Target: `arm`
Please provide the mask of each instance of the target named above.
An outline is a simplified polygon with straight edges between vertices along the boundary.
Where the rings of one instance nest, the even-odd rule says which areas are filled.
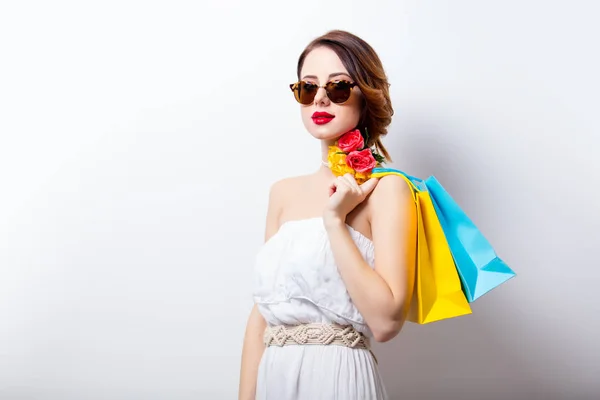
[[[265,347],[263,341],[263,336],[266,325],[264,318],[260,314],[255,304],[249,316],[245,333],[243,345],[241,367],[238,400],[255,400],[256,384],[259,364]]]
[[[352,300],[372,331],[375,339],[381,342],[390,340],[399,333],[407,316],[413,291],[416,260],[417,214],[411,190],[402,178],[394,176],[382,177],[371,195],[369,207],[371,211],[371,227],[375,252],[375,270],[363,258],[346,227],[344,214],[342,218],[334,213],[326,214],[325,223],[335,261]],[[363,193],[357,195],[359,203],[367,196]],[[343,189],[339,196],[344,196]]]
[[[265,347],[263,341],[263,336],[266,326],[266,322],[260,313],[256,305],[254,305],[250,313],[248,320],[244,338],[241,363],[239,390],[238,400],[255,400],[256,384],[259,364]],[[271,189],[270,194],[265,233],[265,242],[279,229],[279,191],[276,183]]]

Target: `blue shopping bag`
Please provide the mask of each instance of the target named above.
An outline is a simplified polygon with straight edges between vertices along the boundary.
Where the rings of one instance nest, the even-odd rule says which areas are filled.
[[[489,242],[466,214],[435,177],[431,176],[424,180],[402,173],[417,185],[425,185],[431,196],[439,220],[449,245],[462,285],[467,300],[471,302],[515,276],[515,272],[499,257]],[[371,173],[380,172],[391,169],[375,168]]]
[[[467,299],[471,302],[515,276],[515,272],[498,256],[490,243],[434,176],[430,176],[425,182],[431,194],[436,210],[456,263]]]

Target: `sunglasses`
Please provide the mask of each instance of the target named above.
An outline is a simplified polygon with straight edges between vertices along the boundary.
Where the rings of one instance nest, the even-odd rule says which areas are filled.
[[[337,80],[335,81],[331,81],[323,86],[320,86],[316,84],[304,81],[301,81],[291,84],[290,87],[293,92],[297,102],[304,105],[308,105],[312,103],[319,89],[320,88],[324,88],[329,99],[336,104],[341,104],[345,102],[350,98],[352,89],[358,84],[344,80]]]

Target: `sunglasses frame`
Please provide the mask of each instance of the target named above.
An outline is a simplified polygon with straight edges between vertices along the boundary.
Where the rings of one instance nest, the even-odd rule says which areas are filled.
[[[294,95],[295,100],[300,104],[305,105],[309,105],[313,102],[315,98],[319,88],[324,88],[326,92],[327,98],[335,104],[343,104],[349,100],[351,96],[353,89],[359,84],[344,79],[339,80],[335,80],[329,81],[324,85],[320,86],[314,83],[309,82],[302,80],[296,82],[289,85]],[[327,88],[328,85],[333,84],[341,83],[342,82],[347,83],[350,87],[350,93],[347,99],[343,101],[339,102],[334,101],[331,96],[330,92]],[[301,103],[297,95],[298,88],[301,83],[313,85],[317,88],[313,97],[310,102],[306,103]]]

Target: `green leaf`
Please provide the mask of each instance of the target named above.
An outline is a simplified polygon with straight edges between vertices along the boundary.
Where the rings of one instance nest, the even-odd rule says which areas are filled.
[[[364,128],[365,132],[364,137],[365,148],[366,148],[369,140],[369,136],[367,127]]]
[[[385,163],[385,157],[377,153],[373,152],[373,156],[378,163]]]

